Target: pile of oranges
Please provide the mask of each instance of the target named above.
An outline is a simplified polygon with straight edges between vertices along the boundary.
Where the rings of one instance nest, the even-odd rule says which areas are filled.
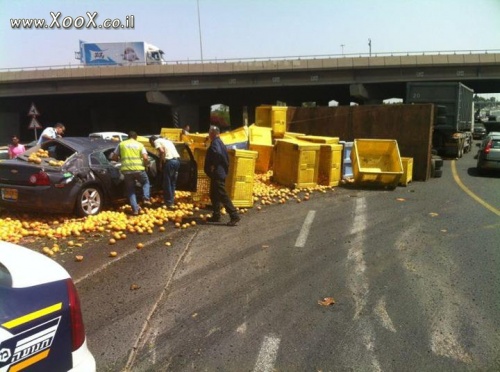
[[[164,232],[169,227],[184,229],[196,226],[196,220],[204,220],[211,215],[203,215],[203,209],[206,205],[192,202],[192,196],[190,192],[177,191],[175,209],[168,209],[163,205],[161,197],[153,198],[153,207],[145,207],[138,216],[131,215],[131,206],[125,205],[115,210],[103,211],[97,215],[84,218],[72,218],[68,216],[41,215],[22,213],[9,213],[5,211],[0,211],[0,240],[23,244],[28,243],[41,244],[40,249],[48,255],[52,256],[60,251],[61,246],[68,247],[82,246],[86,243],[88,238],[97,236],[106,238],[109,244],[114,244],[132,234],[152,234],[156,232]],[[291,189],[272,182],[272,170],[267,173],[255,175],[253,191],[254,206],[258,211],[264,206],[274,204],[281,204],[291,201],[299,202],[308,200],[315,191],[325,193],[333,187],[319,186],[306,189]],[[247,213],[247,208],[239,208],[239,213]]]

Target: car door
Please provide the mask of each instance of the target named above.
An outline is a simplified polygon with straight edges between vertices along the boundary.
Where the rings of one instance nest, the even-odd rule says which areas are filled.
[[[123,178],[120,172],[119,167],[115,166],[107,159],[106,154],[102,151],[95,151],[89,155],[89,165],[94,174],[99,180],[103,188],[104,193],[114,200],[123,198],[125,195],[123,184]]]
[[[178,174],[176,189],[182,191],[187,191],[196,192],[197,188],[197,181],[198,175],[197,164],[191,151],[189,147],[186,143],[176,142],[175,145],[178,152],[180,156],[180,168]]]

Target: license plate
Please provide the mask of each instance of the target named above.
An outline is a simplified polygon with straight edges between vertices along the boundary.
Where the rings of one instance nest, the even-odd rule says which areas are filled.
[[[3,188],[1,190],[2,199],[5,200],[13,201],[17,201],[18,197],[18,191],[17,189]]]

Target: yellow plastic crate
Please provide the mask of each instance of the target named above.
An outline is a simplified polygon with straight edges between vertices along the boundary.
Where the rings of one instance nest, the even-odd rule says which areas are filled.
[[[258,154],[256,151],[246,150],[229,150],[230,165],[227,179],[226,180],[226,189],[231,200],[236,207],[253,207],[253,191],[255,167],[256,161]]]
[[[263,127],[270,127],[272,130],[273,137],[278,138],[283,138],[285,131],[286,133],[287,113],[287,107],[285,106],[260,105],[256,107],[255,116],[255,125]]]
[[[203,145],[199,146],[201,147],[195,147],[193,152],[194,160],[196,161],[197,165],[198,172],[204,172],[204,165],[207,148]]]
[[[228,147],[233,147],[236,149],[248,149],[248,127],[244,126],[228,132],[220,133],[220,137],[224,144]]]
[[[304,136],[307,135],[303,133],[291,132],[285,132],[283,138],[284,139],[295,139],[300,136]]]
[[[255,151],[259,154],[256,160],[255,172],[264,173],[271,169],[272,165],[273,145],[255,144],[249,144],[249,150]]]
[[[330,144],[338,144],[339,142],[339,137],[316,136],[313,135],[302,135],[295,137],[298,139],[306,141],[315,143]]]
[[[278,183],[290,187],[313,187],[317,185],[319,164],[320,145],[303,141],[300,142],[287,140],[277,140],[274,147],[273,156],[273,180]]]
[[[189,134],[183,135],[183,140],[186,142],[193,143],[197,143],[204,144],[208,142],[208,137],[209,137],[208,133],[197,133],[193,134],[191,133]]]
[[[403,167],[403,174],[399,182],[399,185],[406,186],[411,182],[412,182],[413,168],[413,158],[409,157],[401,157],[401,159]]]
[[[197,186],[197,191],[191,193],[192,201],[202,204],[211,204],[210,197],[210,180],[208,176],[202,171],[198,171]]]
[[[358,184],[368,186],[379,186],[391,188],[395,188],[398,184],[403,173],[403,168],[398,146],[396,140],[384,139],[355,139],[351,153],[354,181]]]
[[[318,184],[328,186],[338,186],[341,178],[341,170],[342,160],[343,146],[340,144],[321,144],[320,147],[319,168],[318,173]]]
[[[162,128],[160,134],[161,137],[166,138],[172,141],[179,142],[182,140],[182,129],[180,128]]]
[[[272,130],[271,128],[255,126],[257,125],[253,124],[248,127],[249,131],[249,145],[272,145]]]
[[[150,144],[149,139],[148,137],[140,136],[138,134],[137,139],[137,141],[141,143],[145,146],[146,150],[154,154],[157,154],[157,150]]]

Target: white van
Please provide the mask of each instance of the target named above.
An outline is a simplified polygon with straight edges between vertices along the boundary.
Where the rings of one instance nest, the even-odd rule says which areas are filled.
[[[104,139],[113,140],[120,142],[125,140],[128,139],[128,135],[126,133],[120,132],[114,132],[110,131],[108,132],[97,132],[89,134],[90,139],[91,138],[100,138]]]

